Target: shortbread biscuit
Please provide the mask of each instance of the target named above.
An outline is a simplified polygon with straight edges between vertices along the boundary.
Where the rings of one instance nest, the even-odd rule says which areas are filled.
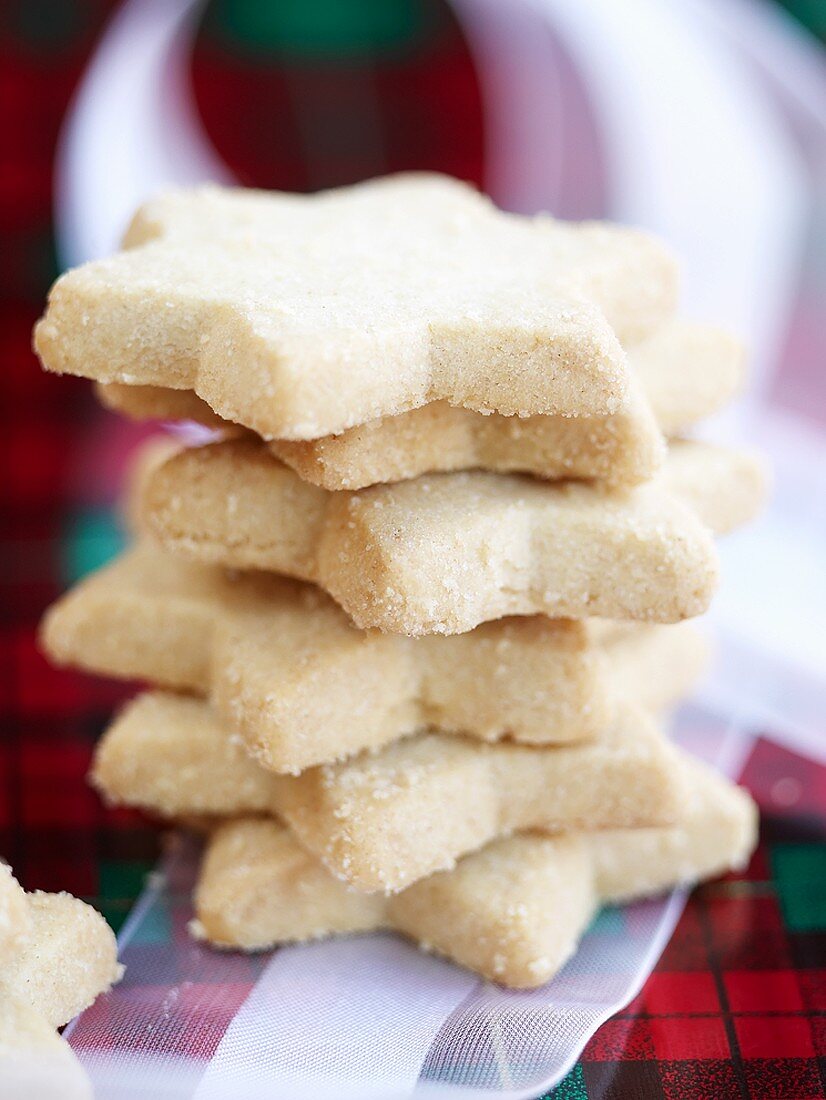
[[[455,868],[423,879],[396,895],[363,894],[343,885],[302,849],[287,829],[272,820],[242,819],[226,823],[212,836],[203,862],[195,897],[197,918],[192,931],[215,944],[253,950],[325,936],[384,928],[394,929],[488,978],[515,987],[534,987],[547,981],[569,957],[597,901],[644,896],[744,866],[756,840],[756,808],[747,794],[688,756],[680,756],[688,794],[682,816],[674,826],[658,829],[626,829],[548,837],[527,834],[498,840],[459,861]]]
[[[103,917],[92,907],[66,893],[54,894],[37,891],[26,896],[29,913],[29,931],[19,950],[0,967],[0,1004],[7,998],[17,1000],[31,1007],[53,1027],[61,1027],[90,1005],[100,993],[110,988],[121,977],[122,969],[117,962],[117,948],[114,935]]]
[[[105,408],[136,421],[191,421],[211,429],[218,429],[224,432],[245,432],[246,430],[225,420],[212,410],[209,405],[190,390],[181,390],[157,386],[131,385],[124,383],[94,383],[96,397]]]
[[[431,875],[386,900],[386,920],[394,929],[415,940],[426,950],[438,953],[490,979],[513,988],[533,988],[546,982],[574,953],[580,937],[593,914],[596,902],[592,873],[578,834],[555,836],[515,836],[502,839],[460,861],[452,870]]]
[[[134,807],[166,820],[198,819],[207,824],[224,817],[271,812],[273,797],[273,776],[252,759],[238,736],[232,734],[202,700],[163,692],[146,692],[131,700],[114,719],[97,744],[89,779],[108,804]]]
[[[55,1029],[67,1023],[120,978],[123,969],[118,965],[115,938],[105,921],[94,909],[68,894],[24,893],[5,864],[0,863],[0,1100],[46,1100],[49,1096],[66,1100],[91,1100],[92,1090],[87,1078],[67,1044],[58,1036]]]
[[[544,984],[568,959],[595,909],[593,871],[580,835],[553,837],[521,836],[500,840],[460,861],[451,872],[436,874],[391,897],[360,893],[342,884],[301,848],[288,830],[274,821],[243,819],[226,823],[210,840],[195,895],[196,920],[191,927],[196,936],[220,946],[257,950],[284,942],[299,942],[326,936],[387,928],[403,932],[427,949],[447,957],[492,980],[519,989]]]
[[[480,414],[439,401],[397,416],[378,419],[336,435],[303,442],[272,440],[270,450],[304,479],[331,490],[353,489],[415,477],[423,473],[478,468],[502,472],[528,472],[544,478],[596,479],[615,485],[633,485],[650,478],[661,464],[665,449],[656,421],[671,435],[712,414],[730,398],[742,378],[743,358],[740,346],[723,331],[672,321],[628,353],[633,371],[628,393],[617,413],[606,417],[547,417],[519,418]],[[239,428],[222,420],[191,391],[111,384],[97,386],[102,403],[135,419],[192,420],[230,432]],[[646,382],[643,395],[636,374]]]
[[[20,949],[30,931],[30,919],[26,894],[17,882],[8,866],[0,861],[0,972]]]
[[[644,895],[657,894],[677,884],[686,884],[744,867],[756,845],[758,822],[757,806],[745,790],[733,784],[703,762],[684,755],[687,779],[685,800],[677,827],[624,830],[607,830],[599,834],[582,833],[594,863],[598,895],[606,901],[623,901]]]
[[[717,581],[717,560],[711,537],[701,521],[712,520],[724,529],[758,507],[763,494],[759,470],[751,456],[698,443],[681,443],[656,481],[625,492],[605,493],[592,486],[573,483],[544,484],[525,477],[477,472],[433,475],[352,493],[330,493],[304,482],[253,440],[243,439],[184,449],[156,468],[145,482],[142,501],[135,509],[148,533],[170,550],[201,561],[246,569],[270,570],[312,581],[326,589],[360,627],[410,635],[462,633],[489,619],[536,613],[579,620],[587,616],[669,622],[699,614],[706,609]],[[736,494],[753,481],[755,491],[744,501]],[[740,473],[743,465],[758,472],[751,480]]]
[[[767,492],[768,474],[766,464],[760,456],[751,451],[733,450],[720,446],[692,441],[673,440],[670,444],[668,459],[663,478],[670,491],[690,507],[713,532],[723,535],[751,521],[763,506]]]
[[[272,453],[305,480],[329,490],[355,490],[374,485],[410,479],[426,473],[480,469],[503,473],[529,473],[548,480],[564,478],[595,479],[617,485],[641,483],[654,475],[665,457],[665,443],[637,378],[629,378],[628,391],[616,413],[605,416],[537,416],[522,418],[494,413],[487,415],[439,401],[397,416],[380,418],[338,434],[308,441],[272,440],[268,445]]]
[[[523,418],[492,413],[487,415],[436,401],[397,416],[378,418],[338,434],[307,441],[270,440],[269,450],[305,480],[330,490],[355,489],[412,478],[421,474],[480,468],[500,472],[525,472],[544,478],[599,479],[607,484],[634,485],[652,477],[663,461],[666,444],[634,376],[616,413],[602,417],[538,416]],[[190,391],[112,384],[97,386],[98,395],[104,405],[133,419],[194,420],[226,436],[244,434],[246,430],[221,419]]]
[[[46,650],[55,662],[206,694],[263,765],[279,771],[295,771],[382,744],[427,725],[495,740],[506,735],[530,742],[577,740],[593,736],[611,713],[613,690],[610,663],[601,647],[590,644],[581,625],[539,618],[498,621],[459,637],[411,639],[358,631],[332,600],[312,586],[261,574],[231,578],[218,568],[185,561],[145,543],[68,593],[46,616],[41,637]]]
[[[502,743],[490,745],[464,738],[426,733],[403,739],[373,754],[365,753],[345,763],[311,768],[295,778],[267,773],[270,809],[290,825],[304,846],[339,877],[365,890],[397,891],[429,873],[451,866],[459,856],[507,833],[532,829],[547,831],[670,823],[678,812],[682,792],[674,750],[644,714],[628,704],[599,740],[576,746],[538,748]],[[266,794],[253,778],[255,766],[238,746],[226,748],[231,735],[204,702],[158,692],[129,706],[113,723],[98,746],[91,780],[110,803],[137,806],[168,818],[260,812]],[[164,772],[176,775],[177,783],[157,777]]]
[[[255,950],[278,944],[317,939],[333,932],[350,933],[373,930],[381,926],[387,903],[383,895],[363,893],[346,886],[330,874],[315,858],[305,851],[282,823],[266,817],[239,817],[222,821],[211,835],[204,856],[195,895],[196,920],[190,930],[215,945]]]
[[[629,371],[620,343],[641,340],[673,313],[676,296],[675,263],[659,244],[641,232],[598,224],[568,225],[546,217],[522,218],[501,213],[469,186],[436,175],[403,175],[311,197],[205,187],[171,191],[140,209],[125,238],[126,251],[68,272],[52,287],[47,312],[35,330],[35,346],[47,369],[108,381],[191,388],[222,416],[270,438],[312,439],[441,399],[458,406],[512,415],[612,413],[624,396]]]
[[[745,352],[738,341],[725,331],[712,327],[674,321],[660,327],[647,339],[633,349],[634,374],[641,380],[646,395],[662,432],[668,437],[682,435],[687,429],[718,411],[736,395],[743,383],[745,375]]]
[[[136,807],[165,820],[197,822],[199,831],[224,817],[271,812],[273,806],[274,776],[252,759],[243,742],[199,699],[157,691],[140,693],[121,710],[97,745],[90,780],[109,804]]]
[[[69,1045],[43,1017],[28,1004],[3,995],[0,999],[0,1100],[92,1100],[93,1094],[91,1083]]]
[[[170,434],[158,433],[141,442],[131,455],[125,472],[124,483],[118,503],[118,520],[129,536],[133,536],[140,528],[140,519],[139,506],[148,482],[156,469],[160,467],[181,449],[181,442]]]
[[[587,620],[582,624],[594,644],[600,645],[608,656],[614,688],[615,698],[630,699],[654,714],[664,711],[685,699],[693,690],[706,671],[712,650],[707,634],[691,622],[661,625],[628,622],[620,623],[609,620]]]
[[[413,639],[357,631],[335,603],[314,587],[265,575],[231,576],[216,567],[181,560],[147,543],[139,545],[77,586],[46,613],[41,633],[42,644],[54,663],[204,694],[265,768],[292,773],[380,745],[425,726],[495,740],[505,737],[536,744],[589,739],[610,719],[617,695],[633,698],[654,710],[680,699],[700,673],[705,660],[705,643],[688,624],[660,628],[640,623],[603,645],[592,640],[585,624],[531,617],[497,621],[460,636]]]

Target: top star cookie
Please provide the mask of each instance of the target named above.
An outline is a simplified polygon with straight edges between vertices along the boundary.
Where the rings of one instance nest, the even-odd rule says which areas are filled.
[[[215,412],[270,439],[312,439],[439,400],[468,409],[512,415],[608,415],[616,411],[625,394],[628,370],[622,345],[640,341],[674,312],[676,293],[675,264],[661,246],[640,232],[599,224],[564,224],[545,216],[529,218],[502,213],[468,185],[436,175],[402,175],[309,197],[206,187],[172,191],[141,208],[127,233],[123,252],[68,272],[53,286],[46,314],[35,329],[35,347],[47,369],[112,382],[193,389]]]

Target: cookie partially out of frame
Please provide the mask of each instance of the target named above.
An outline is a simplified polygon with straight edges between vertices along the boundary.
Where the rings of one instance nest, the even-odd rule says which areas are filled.
[[[0,1100],[92,1100],[92,1086],[68,1044],[55,1031],[69,1022],[121,977],[115,937],[102,916],[90,906],[66,893],[24,892],[6,865],[0,862]]]
[[[67,1043],[58,1036],[56,1029],[68,1023],[120,978],[123,970],[118,964],[115,937],[100,913],[71,895],[23,891],[6,865],[0,862],[0,1100],[91,1100],[93,1088]]]
[[[93,1100],[92,1084],[69,1045],[48,1022],[44,1017],[28,1004],[4,995],[0,1000],[0,1100]]]
[[[461,860],[453,870],[425,878],[395,896],[359,893],[340,882],[300,846],[284,826],[269,819],[242,819],[222,825],[211,838],[195,894],[196,920],[190,927],[195,935],[218,946],[255,950],[287,942],[299,942],[337,934],[392,929],[494,981],[519,989],[541,985],[570,958],[597,905],[592,868],[581,836],[518,836],[501,840]]]
[[[256,765],[203,701],[157,692],[132,704],[115,720],[98,746],[91,779],[109,802],[145,808],[167,818],[202,818],[270,811],[287,822],[306,849],[314,853],[335,875],[365,891],[397,891],[434,871],[452,866],[460,856],[513,831],[538,830],[547,832],[670,823],[679,815],[683,793],[676,752],[648,716],[628,703],[599,739],[583,744],[555,747],[530,747],[508,743],[486,744],[466,738],[424,732],[339,764],[311,768],[295,778],[268,773]]]
[[[732,396],[742,379],[743,355],[738,343],[720,330],[672,320],[628,352],[632,373],[628,391],[616,413],[605,416],[540,416],[525,418],[479,413],[437,401],[398,416],[380,418],[341,433],[309,441],[272,440],[270,451],[307,481],[331,490],[353,489],[415,477],[423,473],[478,468],[501,472],[524,472],[548,479],[593,479],[615,485],[634,485],[651,477],[661,465],[665,451],[662,433],[674,435],[716,411]],[[97,387],[103,404],[134,419],[193,420],[228,433],[240,429],[217,416],[194,392],[114,383]]]
[[[133,509],[148,534],[169,550],[196,560],[245,569],[269,570],[309,580],[326,589],[360,627],[411,635],[464,633],[482,622],[510,615],[537,614],[575,619],[592,616],[672,623],[706,610],[717,582],[717,557],[705,519],[724,531],[752,515],[763,499],[763,469],[751,456],[698,443],[676,443],[660,477],[626,492],[608,493],[581,483],[541,483],[526,477],[478,472],[433,475],[349,493],[330,493],[301,480],[257,442],[243,438],[182,450],[154,468],[142,482],[140,499]]]
[[[299,838],[335,875],[366,891],[396,891],[437,870],[451,867],[460,856],[506,834],[528,830],[555,832],[671,823],[679,814],[683,791],[674,748],[645,713],[628,703],[598,740],[569,746],[535,748],[504,743],[488,745],[428,733],[398,741],[374,755],[365,754],[339,764],[310,769],[295,777],[276,776],[273,808]]]
[[[12,960],[23,944],[30,930],[30,921],[28,904],[25,893],[17,882],[8,866],[0,861],[0,973],[7,963]]]
[[[559,223],[547,217],[526,218],[502,213],[470,187],[444,176],[401,175],[311,197],[206,187],[171,191],[141,208],[126,235],[124,251],[66,273],[52,288],[46,313],[35,331],[35,346],[47,369],[107,381],[192,389],[219,414],[268,438],[312,439],[439,400],[486,413],[587,415],[613,413],[625,395],[629,371],[621,344],[642,339],[673,313],[676,295],[676,266],[662,247],[643,233],[608,225]]]
[[[100,674],[136,679],[205,695],[264,768],[291,773],[382,745],[425,726],[493,741],[507,737],[526,743],[556,743],[593,738],[610,719],[618,697],[631,697],[654,710],[676,701],[693,684],[705,661],[706,643],[689,624],[665,627],[636,623],[600,642],[594,626],[538,616],[500,620],[461,636],[412,638],[358,631],[334,602],[315,587],[263,574],[231,576],[219,568],[183,560],[144,542],[78,585],[47,612],[40,636],[50,659]]]
[[[106,990],[120,978],[123,969],[118,965],[115,937],[103,917],[92,907],[66,893],[36,892],[25,894],[27,911],[26,930],[13,957],[0,963],[0,1003],[9,998],[27,1004],[53,1027],[61,1027],[90,1005],[100,993]]]
[[[756,841],[756,810],[748,795],[699,762],[680,755],[687,792],[682,814],[672,827],[617,829],[549,837],[527,834],[498,840],[459,861],[454,869],[434,874],[391,896],[360,893],[342,884],[313,859],[280,823],[264,819],[236,819],[221,826],[211,836],[196,889],[194,934],[219,946],[256,950],[282,943],[383,928],[393,929],[490,979],[519,989],[542,985],[566,962],[599,902],[645,896],[744,866]]]

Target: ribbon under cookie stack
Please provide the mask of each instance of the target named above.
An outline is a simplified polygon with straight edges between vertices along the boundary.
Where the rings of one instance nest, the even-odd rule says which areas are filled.
[[[760,505],[764,479],[753,457],[682,437],[729,399],[740,381],[740,352],[727,335],[675,319],[675,264],[657,243],[629,229],[502,215],[472,189],[446,178],[409,175],[308,198],[205,188],[168,194],[139,211],[118,256],[68,272],[54,287],[35,342],[46,369],[94,378],[103,402],[131,417],[197,420],[219,433],[205,446],[153,448],[141,461],[128,507],[137,535],[132,549],[64,597],[44,620],[44,647],[56,662],[154,685],[118,715],[97,750],[92,779],[105,799],[208,830],[192,932],[218,945],[250,949],[386,926],[481,974],[515,988],[540,985],[563,965],[600,902],[649,894],[741,865],[755,844],[755,810],[747,795],[669,743],[657,718],[691,688],[705,661],[705,643],[687,619],[705,612],[716,584],[715,535],[746,521]]]

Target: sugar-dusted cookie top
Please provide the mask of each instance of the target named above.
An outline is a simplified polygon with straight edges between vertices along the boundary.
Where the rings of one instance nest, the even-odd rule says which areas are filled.
[[[166,818],[217,817],[270,811],[287,823],[303,847],[343,880],[365,891],[397,891],[429,873],[452,866],[458,857],[503,835],[530,830],[542,832],[662,825],[674,821],[681,810],[684,792],[676,750],[639,706],[625,701],[597,740],[562,746],[531,746],[423,732],[341,762],[307,769],[295,777],[259,771],[238,746],[226,747],[234,733],[204,701],[156,691],[130,704],[110,727],[96,748],[93,781],[109,803],[137,806]],[[163,778],[164,772],[177,774],[177,785]]]
[[[19,949],[0,969],[0,1004],[7,998],[25,1002],[46,1019],[52,1027],[61,1027],[90,1005],[98,995],[120,979],[123,971],[117,961],[117,946],[113,932],[102,916],[91,906],[66,893],[48,893],[37,891],[25,895],[28,911],[28,931]]]
[[[430,952],[437,953],[507,987],[532,988],[548,980],[570,956],[596,905],[593,869],[584,838],[580,834],[549,837],[531,835],[504,838],[461,860],[453,870],[423,879],[393,897],[361,893],[340,882],[299,846],[288,830],[273,820],[244,818],[228,821],[211,836],[195,895],[197,918],[190,927],[195,936],[223,946],[239,946],[247,950],[332,935],[388,928],[404,933]]]
[[[47,369],[113,382],[192,389],[222,416],[271,438],[311,439],[442,399],[453,405],[511,415],[614,413],[626,392],[627,366],[621,343],[639,341],[673,313],[676,295],[675,266],[661,246],[640,232],[601,224],[563,224],[545,216],[527,218],[502,213],[469,186],[437,175],[401,175],[311,197],[204,187],[170,192],[141,208],[127,234],[125,251],[66,273],[53,287],[46,315],[36,327],[35,346]]]
[[[177,452],[143,478],[130,511],[150,537],[173,553],[225,567],[279,572],[314,582],[327,590],[359,627],[412,635],[465,633],[480,623],[511,615],[541,614],[574,619],[597,617],[671,623],[705,612],[716,584],[717,561],[707,524],[722,532],[742,524],[758,510],[765,490],[762,469],[753,456],[697,442],[675,442],[661,475],[648,484],[612,494],[581,483],[544,484],[526,477],[478,472],[439,474],[353,492],[329,492],[304,482],[252,438],[224,441]]]
[[[743,382],[744,356],[739,344],[722,330],[672,319],[627,352],[632,375],[625,397],[615,412],[606,416],[539,416],[523,418],[493,414],[486,415],[438,401],[398,415],[379,418],[335,435],[304,441],[270,440],[270,450],[306,480],[330,490],[354,489],[411,478],[423,473],[479,468],[500,472],[528,472],[543,478],[593,479],[619,486],[637,484],[652,478],[665,455],[662,434],[677,435],[724,407]],[[221,418],[192,391],[165,387],[99,383],[96,394],[105,406],[136,420],[192,420],[227,434],[244,430]]]
[[[611,829],[547,836],[528,833],[501,838],[460,859],[453,868],[421,879],[395,895],[363,894],[338,881],[304,850],[282,824],[262,818],[230,818],[211,835],[197,885],[195,935],[221,945],[251,949],[374,928],[391,928],[502,984],[530,988],[547,980],[570,954],[596,902],[647,896],[744,866],[756,843],[756,807],[746,792],[689,755],[680,752],[678,766],[684,777],[686,797],[679,817],[671,826]]]
[[[655,711],[677,700],[695,680],[705,661],[705,641],[686,623],[683,628],[617,623],[603,640],[593,625],[536,616],[497,620],[464,635],[413,638],[359,631],[322,591],[276,577],[242,576],[231,579],[218,568],[176,558],[145,543],[88,578],[54,605],[45,618],[40,641],[53,662],[205,695],[255,759],[272,771],[290,773],[373,749],[424,727],[470,735],[489,742],[507,738],[530,744],[570,743],[596,737],[612,716],[618,695],[628,696]],[[158,769],[155,717],[131,708],[120,716],[142,730],[144,750],[124,754],[130,770],[146,769],[152,783],[179,797],[182,784],[181,768]],[[244,783],[230,776],[227,761],[219,755],[217,769],[233,792]],[[209,805],[198,812],[217,813],[221,806]],[[491,684],[491,691],[478,691],[478,684]]]

